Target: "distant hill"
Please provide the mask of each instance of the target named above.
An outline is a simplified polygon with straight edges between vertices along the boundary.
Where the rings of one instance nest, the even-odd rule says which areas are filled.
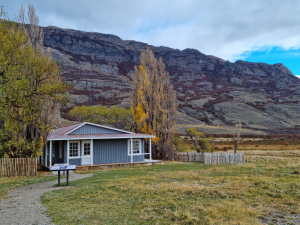
[[[254,63],[243,61],[232,63],[210,55],[206,55],[194,49],[186,49],[182,51],[162,46],[158,47],[150,46],[157,57],[162,57],[168,71],[177,94],[178,102],[178,124],[221,126],[233,126],[239,121],[243,123],[243,128],[254,131],[298,132],[300,125],[300,79],[294,76],[290,70],[281,63],[271,65],[264,63]],[[128,40],[123,40],[114,35],[86,32],[55,27],[44,27],[44,46],[50,50],[53,57],[61,62],[63,70],[62,76],[75,87],[70,93],[70,101],[67,108],[62,109],[62,116],[68,118],[67,113],[73,106],[82,104],[91,105],[115,105],[123,107],[130,107],[131,83],[130,73],[139,62],[140,52],[149,45],[139,42]]]

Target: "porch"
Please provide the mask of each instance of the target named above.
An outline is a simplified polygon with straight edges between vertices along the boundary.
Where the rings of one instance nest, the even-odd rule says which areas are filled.
[[[76,171],[95,170],[99,170],[115,168],[131,167],[135,166],[139,166],[158,165],[163,165],[165,161],[161,160],[153,160],[145,159],[145,161],[136,162],[130,163],[117,163],[103,164],[85,165],[77,166],[77,167]],[[45,167],[42,162],[42,164],[40,164],[44,169],[48,169],[51,167]]]
[[[86,165],[77,166],[77,167],[76,171],[93,170],[109,169],[114,168],[130,167],[135,166],[139,166],[156,165],[163,165],[164,163],[164,161],[160,160],[153,160],[145,159],[145,161],[136,162],[130,163],[118,163],[104,164]]]

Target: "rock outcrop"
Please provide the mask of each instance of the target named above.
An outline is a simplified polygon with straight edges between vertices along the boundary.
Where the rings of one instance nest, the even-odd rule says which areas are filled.
[[[70,101],[67,107],[63,109],[62,115],[66,117],[69,109],[75,105],[85,104],[90,105],[117,105],[123,107],[130,107],[131,85],[131,73],[135,65],[139,65],[139,57],[142,50],[149,46],[154,52],[156,57],[161,57],[166,65],[166,69],[169,73],[174,87],[177,92],[178,104],[178,123],[191,124],[195,123],[219,126],[233,126],[240,120],[245,128],[257,130],[268,130],[293,129],[300,126],[300,79],[294,76],[290,70],[280,63],[272,65],[264,63],[255,63],[240,61],[233,63],[221,59],[214,56],[206,55],[194,49],[186,49],[182,51],[166,47],[154,47],[140,42],[125,40],[113,35],[86,32],[47,26],[44,30],[44,45],[54,58],[61,63],[63,70],[62,77],[76,88],[70,92]]]

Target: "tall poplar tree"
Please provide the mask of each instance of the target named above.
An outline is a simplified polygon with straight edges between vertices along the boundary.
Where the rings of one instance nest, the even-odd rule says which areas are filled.
[[[2,8],[0,18],[0,65],[0,157],[6,156],[11,157],[34,157],[39,156],[49,133],[53,127],[59,106],[64,100],[64,94],[67,89],[59,74],[60,69],[55,61],[49,56],[45,54],[40,44],[42,36],[37,35],[42,32],[38,26],[38,18],[35,14],[34,7],[30,5],[27,14],[29,25],[21,24],[8,20]],[[22,12],[24,17],[24,7]]]
[[[165,71],[165,66],[161,58],[158,61],[149,47],[147,49],[142,51],[140,58],[140,64],[138,68],[137,66],[132,74],[132,92],[133,90],[131,105],[133,116],[136,122],[138,131],[142,133],[152,134],[156,136],[153,140],[154,147],[153,151],[155,158],[164,158],[166,153],[166,145],[170,140],[172,134],[171,129],[175,122],[175,116],[177,108],[176,101],[176,95],[170,80],[169,74]]]

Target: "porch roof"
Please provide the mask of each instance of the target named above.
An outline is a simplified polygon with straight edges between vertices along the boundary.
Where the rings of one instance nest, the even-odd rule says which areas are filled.
[[[47,139],[52,141],[59,140],[75,140],[94,139],[120,139],[139,138],[153,138],[156,136],[152,135],[142,134],[134,133],[132,133],[128,134],[83,134],[63,135],[65,134],[60,135],[52,136]]]

